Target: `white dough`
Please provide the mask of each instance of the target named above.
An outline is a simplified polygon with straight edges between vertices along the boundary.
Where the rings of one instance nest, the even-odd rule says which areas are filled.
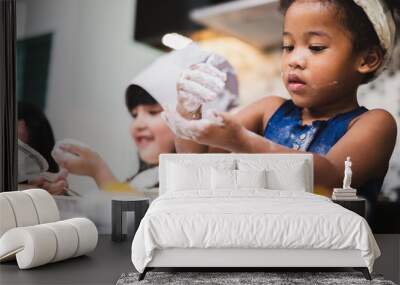
[[[68,144],[76,145],[87,148],[91,148],[86,144],[75,139],[71,139],[67,138],[56,142],[56,143],[51,153],[52,156],[57,163],[60,164],[60,162],[65,161],[63,160],[73,159],[77,157],[78,157],[78,155],[61,149],[60,146]]]
[[[219,78],[208,74],[204,72],[199,69],[192,69],[194,70],[188,69],[190,70],[187,70],[183,73],[181,78],[194,81],[206,88],[218,94],[223,91],[223,90],[225,86],[225,82]]]
[[[186,93],[192,94],[192,95],[185,99],[190,101],[192,97],[196,99],[200,99],[201,102],[205,102],[214,100],[217,96],[217,93],[198,83],[194,81],[185,79],[181,79],[178,83],[179,88],[178,93],[182,90]]]

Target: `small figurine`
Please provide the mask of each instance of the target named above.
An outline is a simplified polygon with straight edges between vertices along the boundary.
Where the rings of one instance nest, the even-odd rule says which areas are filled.
[[[350,157],[347,157],[345,162],[345,166],[343,183],[343,187],[341,188],[334,188],[333,191],[332,196],[332,200],[358,200],[357,194],[357,190],[351,187],[352,173],[352,168],[351,170],[352,163]]]
[[[351,184],[352,175],[352,171],[351,169],[352,163],[350,157],[347,157],[346,161],[345,162],[345,167],[343,185],[343,189],[352,189]]]

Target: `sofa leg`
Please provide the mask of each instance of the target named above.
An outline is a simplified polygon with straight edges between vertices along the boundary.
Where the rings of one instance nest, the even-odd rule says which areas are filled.
[[[354,270],[360,271],[362,272],[365,278],[366,279],[368,280],[372,280],[371,276],[367,267],[358,267],[353,269],[356,269]]]

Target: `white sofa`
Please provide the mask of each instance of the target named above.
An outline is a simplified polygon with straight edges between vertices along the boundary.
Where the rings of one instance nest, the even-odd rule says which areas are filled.
[[[16,259],[20,269],[26,269],[86,254],[94,249],[97,245],[98,235],[97,229],[93,222],[85,218],[77,218],[59,221],[60,215],[56,204],[52,196],[46,191],[42,189],[28,189],[30,190],[7,192],[0,193],[0,215],[1,219],[0,228],[0,262]]]

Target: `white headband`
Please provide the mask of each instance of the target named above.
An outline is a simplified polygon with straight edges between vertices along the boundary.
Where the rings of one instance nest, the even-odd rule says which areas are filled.
[[[376,71],[375,76],[376,77],[382,73],[386,68],[391,58],[395,44],[395,39],[396,29],[395,22],[393,16],[391,12],[383,0],[353,0],[356,4],[362,8],[368,17],[372,24],[378,36],[380,43],[381,47],[386,51],[383,62],[380,68]]]

